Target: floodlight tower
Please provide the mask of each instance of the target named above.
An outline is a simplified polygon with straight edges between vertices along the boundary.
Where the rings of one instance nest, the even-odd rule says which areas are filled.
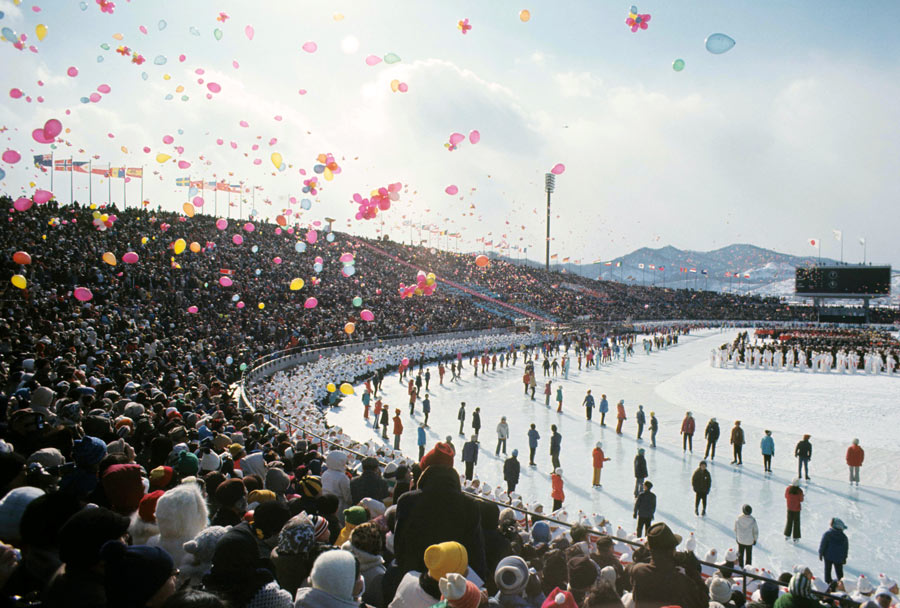
[[[550,269],[550,211],[551,195],[555,189],[555,175],[549,172],[545,174],[545,191],[547,195],[547,200],[546,251],[545,268],[548,272]]]

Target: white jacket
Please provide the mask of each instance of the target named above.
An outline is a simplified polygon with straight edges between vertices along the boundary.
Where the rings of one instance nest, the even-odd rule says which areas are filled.
[[[350,482],[345,472],[347,461],[347,457],[346,453],[333,450],[326,455],[326,466],[329,468],[321,475],[322,489],[322,494],[332,494],[338,497],[339,501],[339,508],[337,514],[338,519],[343,523],[343,511],[351,506],[351,499]]]
[[[759,533],[758,526],[755,518],[750,515],[742,514],[736,520],[734,525],[735,537],[738,543],[744,545],[752,545],[757,541]]]
[[[504,422],[500,422],[497,426],[497,431],[498,439],[508,439],[509,435],[509,429],[508,424]]]

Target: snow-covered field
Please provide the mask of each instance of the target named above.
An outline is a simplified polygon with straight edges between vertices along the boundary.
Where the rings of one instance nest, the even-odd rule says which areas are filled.
[[[733,523],[744,503],[752,504],[762,533],[754,554],[754,563],[779,572],[801,563],[816,567],[818,542],[832,517],[840,517],[849,525],[850,553],[847,572],[874,575],[885,571],[895,579],[900,570],[892,565],[900,547],[900,535],[890,531],[900,517],[900,473],[896,465],[900,450],[891,433],[900,423],[900,379],[714,369],[709,366],[709,350],[734,338],[734,332],[711,331],[681,339],[680,346],[595,369],[578,371],[574,363],[568,380],[552,377],[554,394],[559,380],[565,395],[562,415],[544,405],[540,381],[535,402],[522,394],[522,364],[475,377],[467,364],[462,381],[438,387],[436,369],[432,367],[429,447],[450,434],[458,450],[471,432],[468,419],[465,438],[458,435],[456,416],[460,401],[466,401],[469,418],[475,407],[482,408],[481,449],[475,475],[488,484],[501,485],[503,457],[495,457],[496,425],[502,415],[507,416],[511,433],[508,449],[518,448],[523,473],[517,490],[528,503],[550,504],[549,425],[556,423],[563,437],[561,461],[564,472],[567,511],[604,514],[612,523],[632,532],[633,459],[638,448],[645,447],[650,476],[658,501],[657,517],[683,533],[696,532],[701,557],[712,546],[721,553],[734,546]],[[784,541],[785,506],[784,491],[797,472],[792,449],[803,433],[811,433],[814,449],[802,518],[803,540],[797,545]],[[707,517],[694,517],[690,476],[704,454],[703,430],[710,416],[716,416],[722,429],[717,458],[711,465],[713,483]],[[422,418],[420,401],[414,418],[409,418],[407,391],[393,375],[385,378],[385,402],[402,410],[405,429],[400,446],[406,454],[417,456],[415,429]],[[622,437],[615,434],[614,421],[601,428],[596,410],[592,422],[586,422],[581,402],[588,388],[597,396],[606,392],[613,412],[617,401],[624,398],[628,417]],[[380,438],[362,419],[363,407],[357,395],[329,414],[327,420],[360,441]],[[848,486],[844,452],[854,436],[867,451],[859,489]],[[660,423],[657,449],[650,448],[646,430],[643,441],[637,441],[633,417],[639,403],[648,412],[655,411]],[[733,420],[741,419],[747,439],[743,467],[732,467],[728,439]],[[603,471],[603,489],[591,489],[591,449],[600,440],[610,460]],[[698,425],[693,454],[682,454],[679,428],[686,409],[693,411]],[[773,474],[765,478],[758,446],[764,428],[773,430],[776,446]],[[526,431],[533,421],[541,434],[535,468],[528,468]]]

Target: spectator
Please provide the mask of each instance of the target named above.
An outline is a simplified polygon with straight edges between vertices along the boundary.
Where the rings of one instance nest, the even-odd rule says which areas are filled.
[[[689,567],[679,569],[675,549],[681,541],[681,537],[672,533],[668,526],[662,522],[652,525],[647,534],[647,544],[650,554],[650,563],[637,563],[629,565],[625,570],[632,590],[634,605],[638,608],[658,608],[664,606],[678,605],[684,608],[707,608],[709,599],[707,590],[699,574],[699,570]]]

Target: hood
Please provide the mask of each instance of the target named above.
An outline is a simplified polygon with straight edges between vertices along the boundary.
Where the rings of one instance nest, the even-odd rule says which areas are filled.
[[[297,590],[295,608],[360,608],[356,602],[344,600],[320,590],[309,587],[304,587]]]
[[[369,570],[384,565],[384,561],[383,557],[366,552],[352,545],[350,541],[347,541],[341,545],[341,549],[348,551],[356,557],[360,566],[360,572],[364,573]]]
[[[328,469],[341,472],[345,469],[347,462],[347,454],[344,452],[333,450],[326,455],[325,463]]]
[[[266,477],[266,469],[264,457],[261,452],[256,452],[246,456],[240,460],[240,466],[244,476],[257,475],[264,481]]]

